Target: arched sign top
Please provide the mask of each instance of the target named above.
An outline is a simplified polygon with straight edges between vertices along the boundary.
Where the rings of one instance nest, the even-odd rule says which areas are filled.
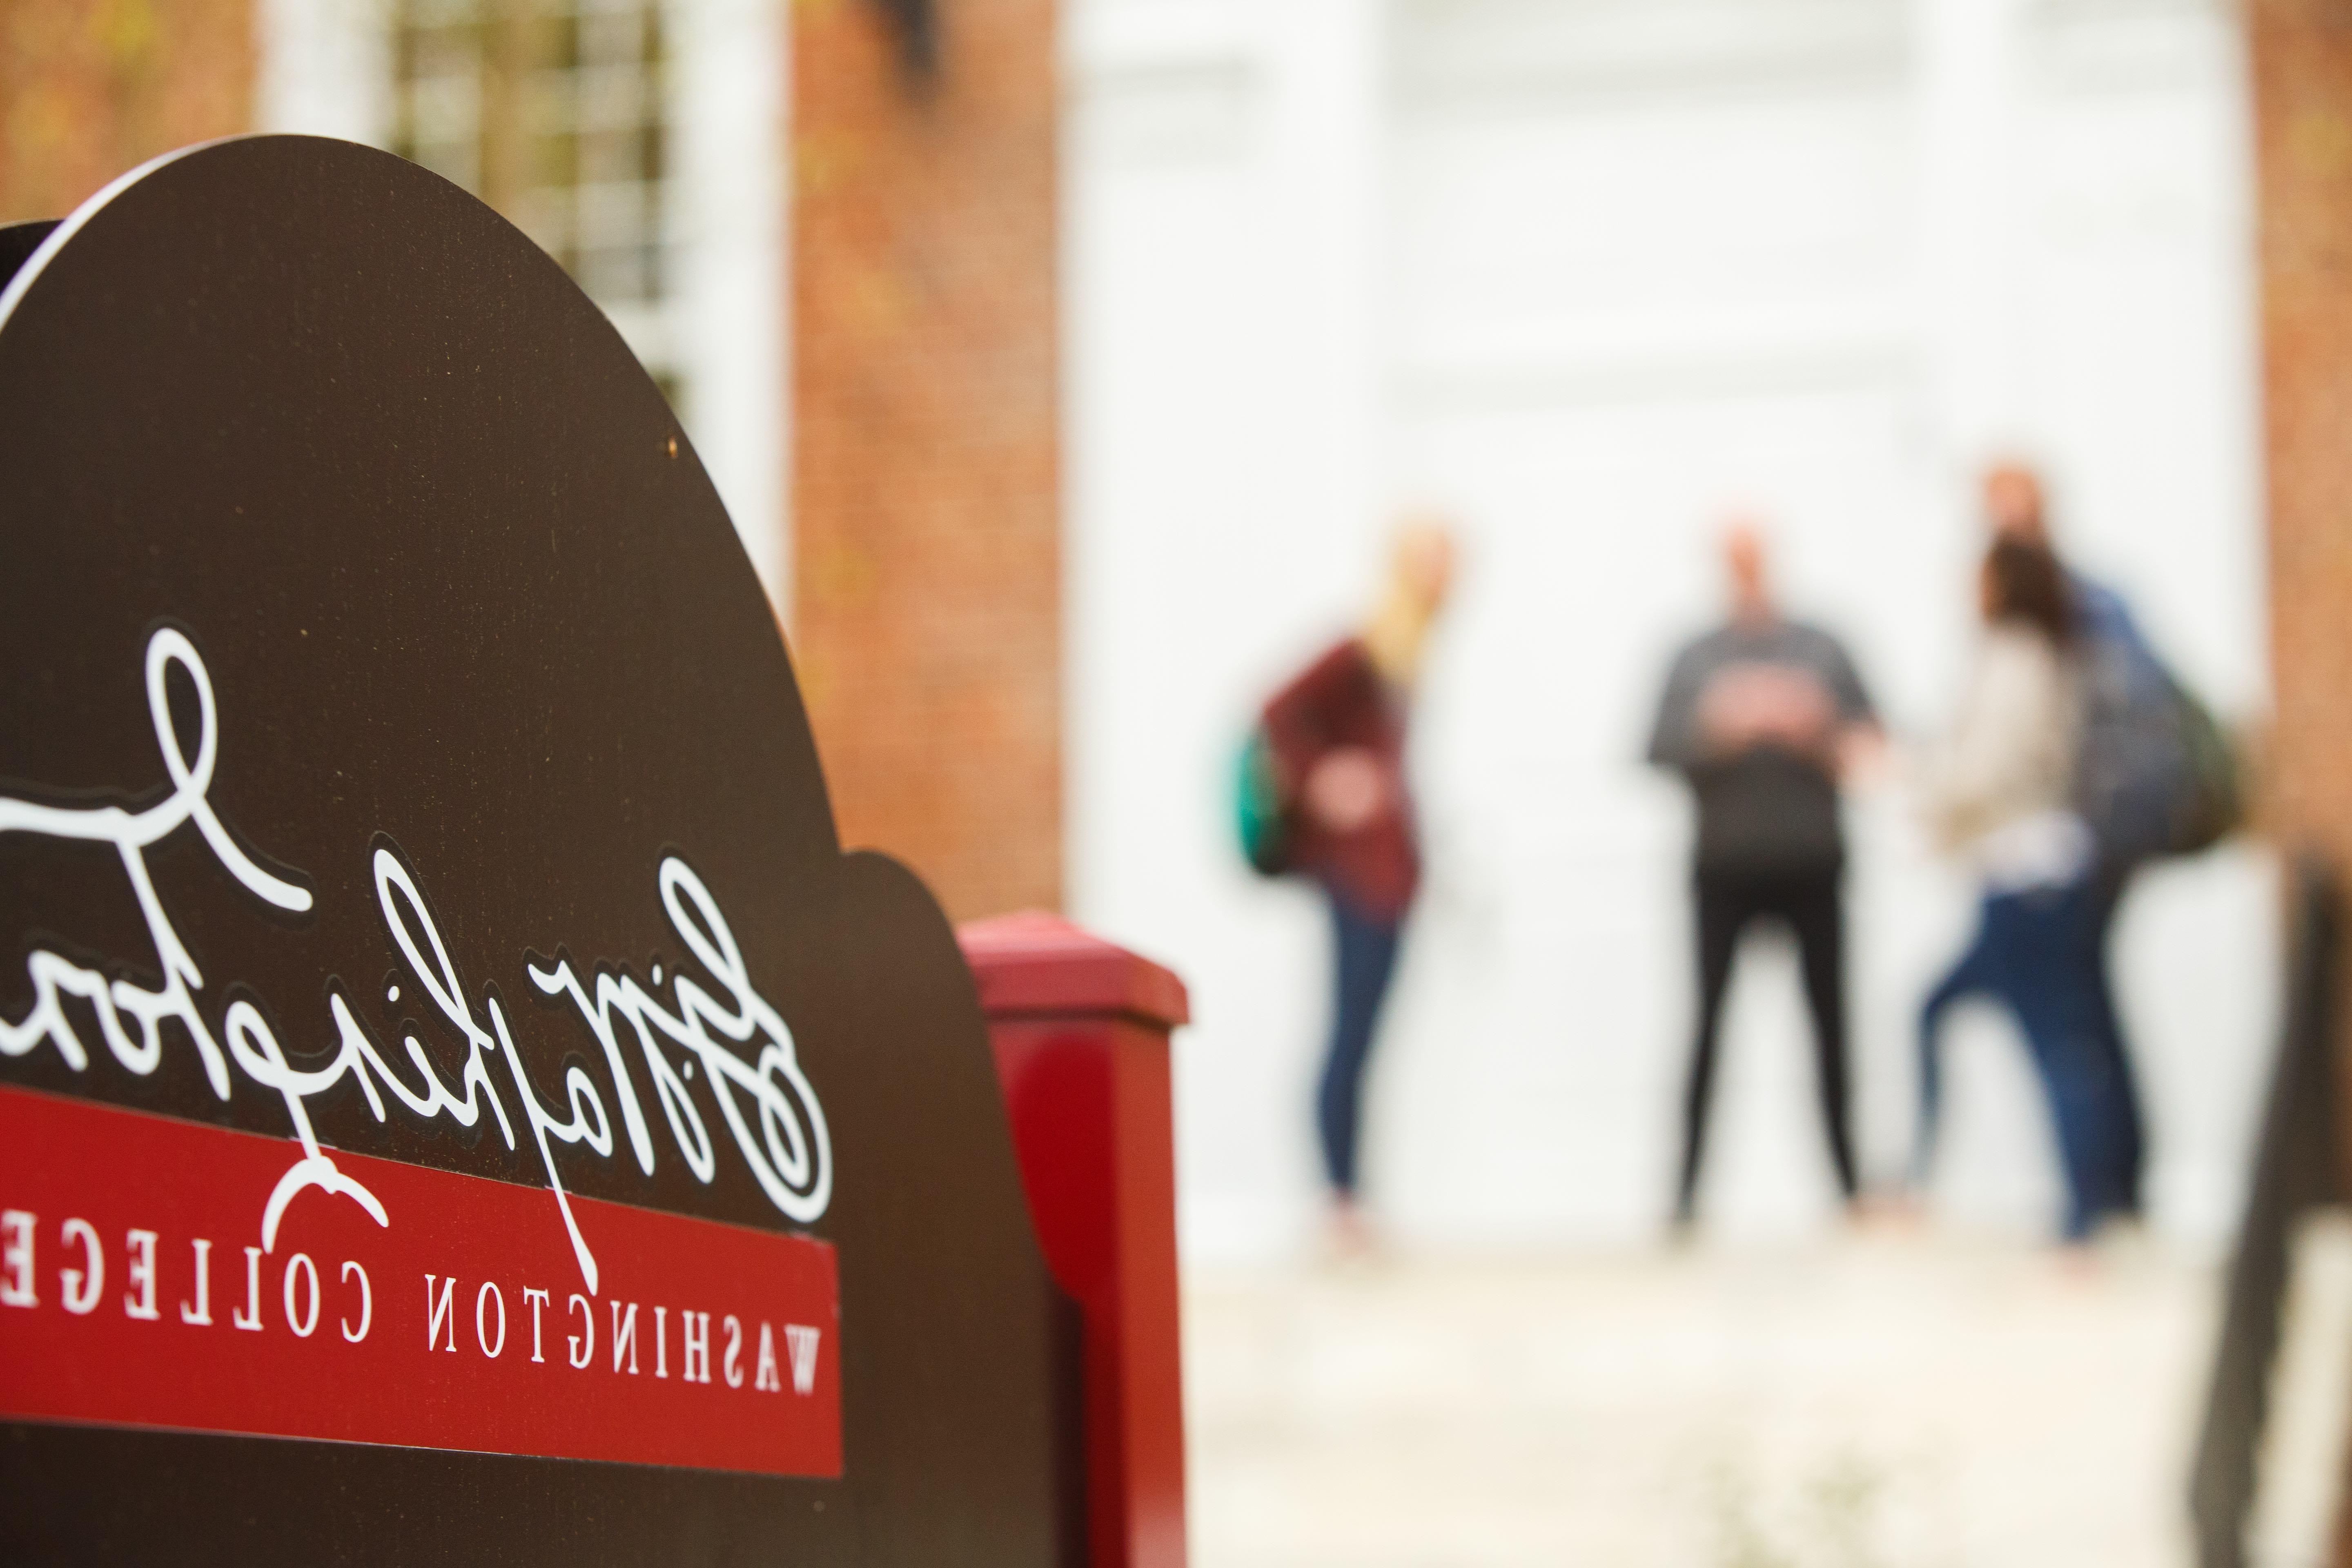
[[[75,1544],[90,1553],[316,1560],[713,1561],[1047,1563],[1075,1540],[1067,1423],[1072,1315],[1038,1263],[970,981],[935,903],[902,868],[840,850],[788,655],[738,536],[665,401],[602,314],[528,238],[459,189],[389,154],[315,138],[264,137],[206,144],[126,176],[44,238],[0,300],[0,1552]]]

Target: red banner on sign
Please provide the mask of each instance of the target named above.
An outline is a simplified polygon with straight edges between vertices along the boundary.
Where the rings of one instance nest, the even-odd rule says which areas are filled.
[[[261,1215],[299,1144],[80,1101],[0,1087],[0,1415],[827,1478],[842,1474],[837,1273],[830,1244],[574,1196],[571,1211],[600,1265],[592,1295],[549,1191],[337,1152],[333,1163],[381,1202],[386,1226],[343,1195],[305,1191],[286,1210],[272,1247],[262,1246]]]

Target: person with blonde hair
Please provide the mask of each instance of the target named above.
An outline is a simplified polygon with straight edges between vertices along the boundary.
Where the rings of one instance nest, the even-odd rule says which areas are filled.
[[[1360,1120],[1365,1076],[1422,869],[1417,830],[1404,763],[1411,699],[1429,635],[1450,588],[1456,559],[1453,535],[1444,522],[1425,515],[1407,521],[1395,539],[1382,589],[1367,621],[1320,654],[1265,705],[1259,727],[1284,819],[1279,869],[1306,875],[1320,885],[1330,916],[1334,952],[1332,1012],[1316,1099],[1316,1125],[1339,1242],[1351,1249],[1366,1241],[1357,1201]]]

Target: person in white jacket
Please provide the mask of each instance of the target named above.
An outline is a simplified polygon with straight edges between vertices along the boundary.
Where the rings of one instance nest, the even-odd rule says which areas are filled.
[[[2070,1242],[2084,1241],[2104,1216],[2130,1207],[2126,1152],[2115,1144],[2114,1098],[2126,1091],[2101,1046],[2097,929],[2093,905],[2095,844],[2070,801],[2084,702],[2073,601],[2063,569],[2045,544],[2003,536],[1990,549],[1980,578],[1983,634],[1952,731],[1931,758],[1926,788],[1936,837],[1973,866],[1982,886],[1979,924],[1969,947],[1925,1001],[1919,1025],[1921,1126],[1916,1172],[1923,1182],[1931,1163],[1940,1100],[1938,1027],[1948,1008],[1966,995],[1990,995],[2011,1011],[2030,1047],[2053,1114],[2068,1194],[2062,1232]]]

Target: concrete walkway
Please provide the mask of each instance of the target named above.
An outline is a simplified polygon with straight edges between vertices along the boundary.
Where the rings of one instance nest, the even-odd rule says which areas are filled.
[[[1201,1568],[1437,1568],[1441,1565],[1745,1568],[2172,1568],[2185,1562],[2184,1473],[2212,1340],[2213,1273],[2141,1248],[2073,1272],[2036,1248],[1910,1235],[1866,1235],[1772,1254],[1717,1251],[1511,1266],[1391,1262],[1340,1268],[1194,1277],[1187,1294],[1193,1563]]]

